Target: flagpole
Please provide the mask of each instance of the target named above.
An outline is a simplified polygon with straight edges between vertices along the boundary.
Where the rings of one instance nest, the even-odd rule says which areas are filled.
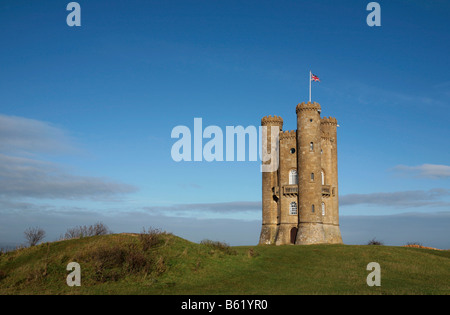
[[[312,73],[310,70],[309,79],[309,102],[311,102],[311,83]]]

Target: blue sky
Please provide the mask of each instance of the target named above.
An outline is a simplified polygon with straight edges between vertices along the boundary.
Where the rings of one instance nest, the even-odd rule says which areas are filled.
[[[173,127],[183,125],[193,128],[194,117],[201,117],[205,126],[258,126],[263,115],[283,116],[286,130],[296,129],[295,105],[308,99],[308,75],[310,69],[322,79],[313,85],[313,100],[322,104],[322,115],[337,117],[340,127],[338,133],[341,229],[345,243],[362,244],[375,237],[395,246],[416,240],[430,246],[450,248],[450,152],[449,147],[450,55],[450,3],[446,1],[380,1],[382,27],[369,27],[366,23],[368,1],[355,0],[349,1],[78,1],[81,7],[81,27],[69,27],[66,23],[68,1],[4,1],[0,2],[0,156],[3,162],[0,177],[0,244],[23,243],[23,229],[37,225],[47,230],[48,240],[54,240],[68,228],[101,220],[116,232],[138,232],[145,226],[159,227],[194,241],[209,238],[240,245],[257,243],[260,226],[261,175],[258,162],[173,162],[170,153],[175,140],[170,137]],[[401,228],[395,231],[387,229],[388,223],[400,222]]]

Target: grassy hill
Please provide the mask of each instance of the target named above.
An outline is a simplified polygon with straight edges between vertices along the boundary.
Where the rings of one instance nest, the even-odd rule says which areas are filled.
[[[310,294],[450,294],[450,252],[415,248],[380,246],[321,245],[307,246],[258,246],[230,247],[220,243],[209,242],[196,244],[167,233],[150,233],[139,235],[115,234],[48,243],[7,253],[0,256],[0,294],[199,294],[203,295],[216,294],[252,294],[287,295]],[[369,262],[378,262],[381,267],[381,287],[369,287],[366,283],[367,272],[366,267]],[[68,287],[66,282],[68,262],[78,262],[81,266],[81,287]]]

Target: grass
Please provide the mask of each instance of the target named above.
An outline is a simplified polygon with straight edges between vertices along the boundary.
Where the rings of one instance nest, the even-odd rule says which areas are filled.
[[[43,244],[6,253],[0,256],[0,294],[163,294],[216,295],[282,295],[317,294],[450,294],[450,252],[416,248],[381,246],[322,245],[304,246],[251,246],[231,247],[223,243],[204,240],[199,245],[173,235],[153,230],[139,235],[125,235],[121,234],[89,237]],[[81,264],[81,287],[67,287],[66,278],[69,273],[66,269],[67,264],[73,261]],[[366,277],[371,272],[366,270],[367,263],[374,261],[381,265],[381,287],[369,287],[366,283]]]

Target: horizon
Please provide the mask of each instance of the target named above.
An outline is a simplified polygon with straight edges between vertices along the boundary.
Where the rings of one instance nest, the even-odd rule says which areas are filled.
[[[276,115],[283,118],[285,130],[296,130],[295,105],[309,100],[309,71],[320,78],[320,82],[312,82],[312,101],[321,104],[323,117],[335,117],[338,122],[338,148],[340,227],[344,244],[362,245],[375,238],[387,245],[405,245],[409,242],[450,250],[450,127],[448,123],[450,95],[450,22],[450,3],[443,1],[378,1],[381,8],[381,26],[367,26],[367,1],[334,2],[329,0],[307,1],[228,1],[224,3],[172,1],[77,1],[81,8],[81,26],[69,26],[66,19],[71,12],[66,9],[68,2],[20,2],[8,0],[0,2],[0,100],[0,248],[25,243],[23,233],[26,228],[39,226],[47,232],[46,242],[56,240],[70,228],[102,222],[116,233],[138,233],[144,228],[158,228],[195,242],[208,239],[233,245],[258,245],[262,216],[260,159],[250,160],[248,146],[244,161],[239,161],[235,149],[231,162],[223,150],[223,161],[195,161],[194,119],[202,118],[203,130],[211,125],[223,131],[223,145],[225,149],[227,126],[259,127],[263,116]],[[177,139],[171,136],[177,126],[187,126],[191,131],[192,161],[175,161],[171,152]],[[203,138],[202,152],[209,139]]]

